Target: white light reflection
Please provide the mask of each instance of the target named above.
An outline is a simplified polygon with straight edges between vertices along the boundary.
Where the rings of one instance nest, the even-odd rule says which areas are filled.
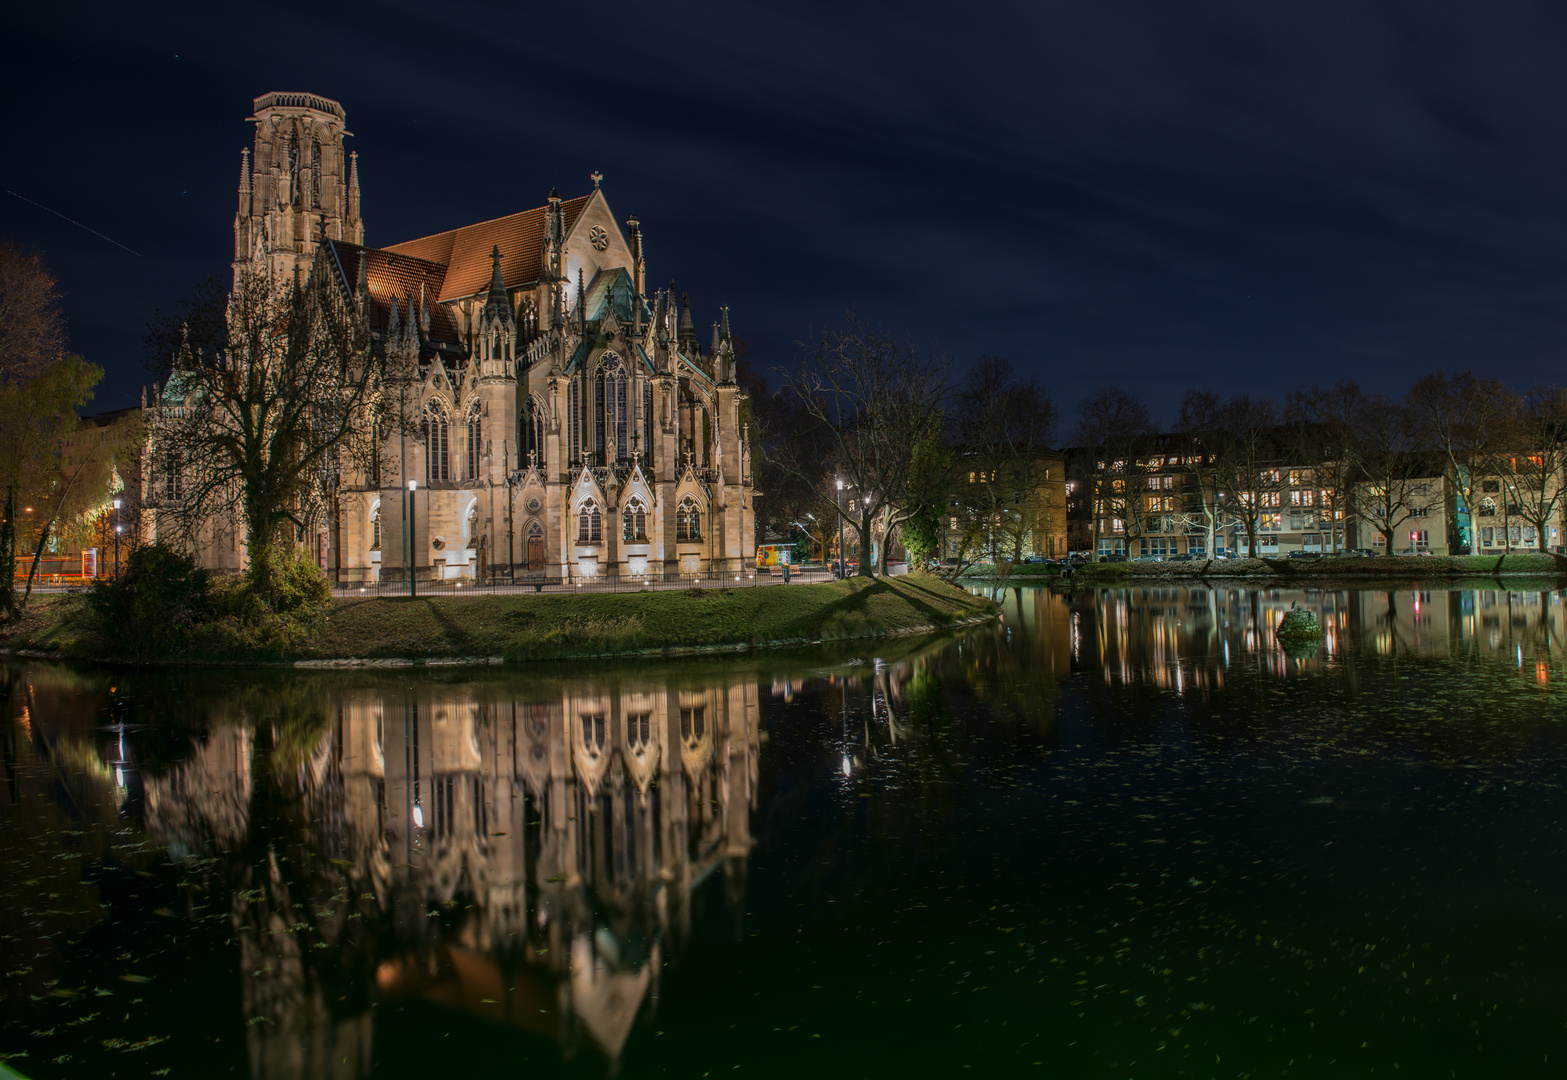
[[[424,823],[421,807],[416,803],[413,807],[412,814],[414,823],[416,827],[422,828]]]
[[[850,758],[845,754],[842,759],[841,767],[843,775],[848,778],[851,775],[852,769]]]

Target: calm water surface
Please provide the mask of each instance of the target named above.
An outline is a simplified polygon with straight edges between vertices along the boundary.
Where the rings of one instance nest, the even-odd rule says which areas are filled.
[[[955,639],[723,663],[543,670],[430,668],[351,672],[146,672],[21,663],[1,668],[0,1055],[28,1077],[324,1078],[466,1076],[932,1076],[964,1072],[1068,1077],[1559,1076],[1567,1066],[1567,767],[1561,688],[1567,676],[1567,606],[1555,592],[1276,592],[1175,589],[1003,592],[1004,624]],[[1269,628],[1295,602],[1319,610],[1327,631],[1319,647],[1281,650]]]

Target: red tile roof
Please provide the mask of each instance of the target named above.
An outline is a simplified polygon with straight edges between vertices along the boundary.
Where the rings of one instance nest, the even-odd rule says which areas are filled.
[[[437,304],[436,299],[448,271],[443,264],[388,251],[367,248],[341,241],[329,241],[336,255],[346,293],[352,297],[357,287],[361,259],[366,262],[366,282],[371,298],[370,327],[383,332],[389,319],[389,305],[395,301],[399,306],[401,319],[406,320],[408,298],[412,297],[417,309],[422,287],[431,312],[431,325],[428,336],[433,339],[454,342],[460,339],[451,310]]]
[[[422,261],[446,265],[447,271],[438,296],[431,299],[442,303],[476,295],[485,291],[490,281],[492,247],[500,246],[502,278],[509,289],[537,282],[543,273],[544,237],[546,207],[539,207],[510,215],[386,247],[384,251]],[[569,231],[592,195],[561,201],[564,228]]]

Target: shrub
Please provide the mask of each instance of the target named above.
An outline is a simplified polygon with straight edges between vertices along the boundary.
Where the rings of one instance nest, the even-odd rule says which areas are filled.
[[[257,558],[253,558],[246,574],[247,590],[251,595],[259,597],[271,611],[280,614],[297,613],[306,617],[326,609],[330,599],[330,587],[324,574],[300,549],[290,544],[273,544],[263,549]],[[270,581],[271,596],[263,595],[265,588],[263,583]],[[263,575],[263,559],[266,563]]]
[[[120,578],[95,580],[88,600],[98,615],[105,635],[117,646],[134,655],[161,653],[185,640],[192,629],[211,613],[210,575],[189,555],[160,542],[139,547],[131,554]]]

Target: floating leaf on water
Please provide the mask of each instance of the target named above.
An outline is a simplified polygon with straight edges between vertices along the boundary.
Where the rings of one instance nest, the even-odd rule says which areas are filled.
[[[118,977],[123,981],[136,984],[142,984],[152,981],[152,977],[136,974],[125,973]]]
[[[557,874],[544,879],[549,883],[558,883],[566,881],[566,876],[562,874]]]
[[[162,907],[154,909],[153,914],[166,917],[175,917],[175,913],[170,909],[166,907]]]

